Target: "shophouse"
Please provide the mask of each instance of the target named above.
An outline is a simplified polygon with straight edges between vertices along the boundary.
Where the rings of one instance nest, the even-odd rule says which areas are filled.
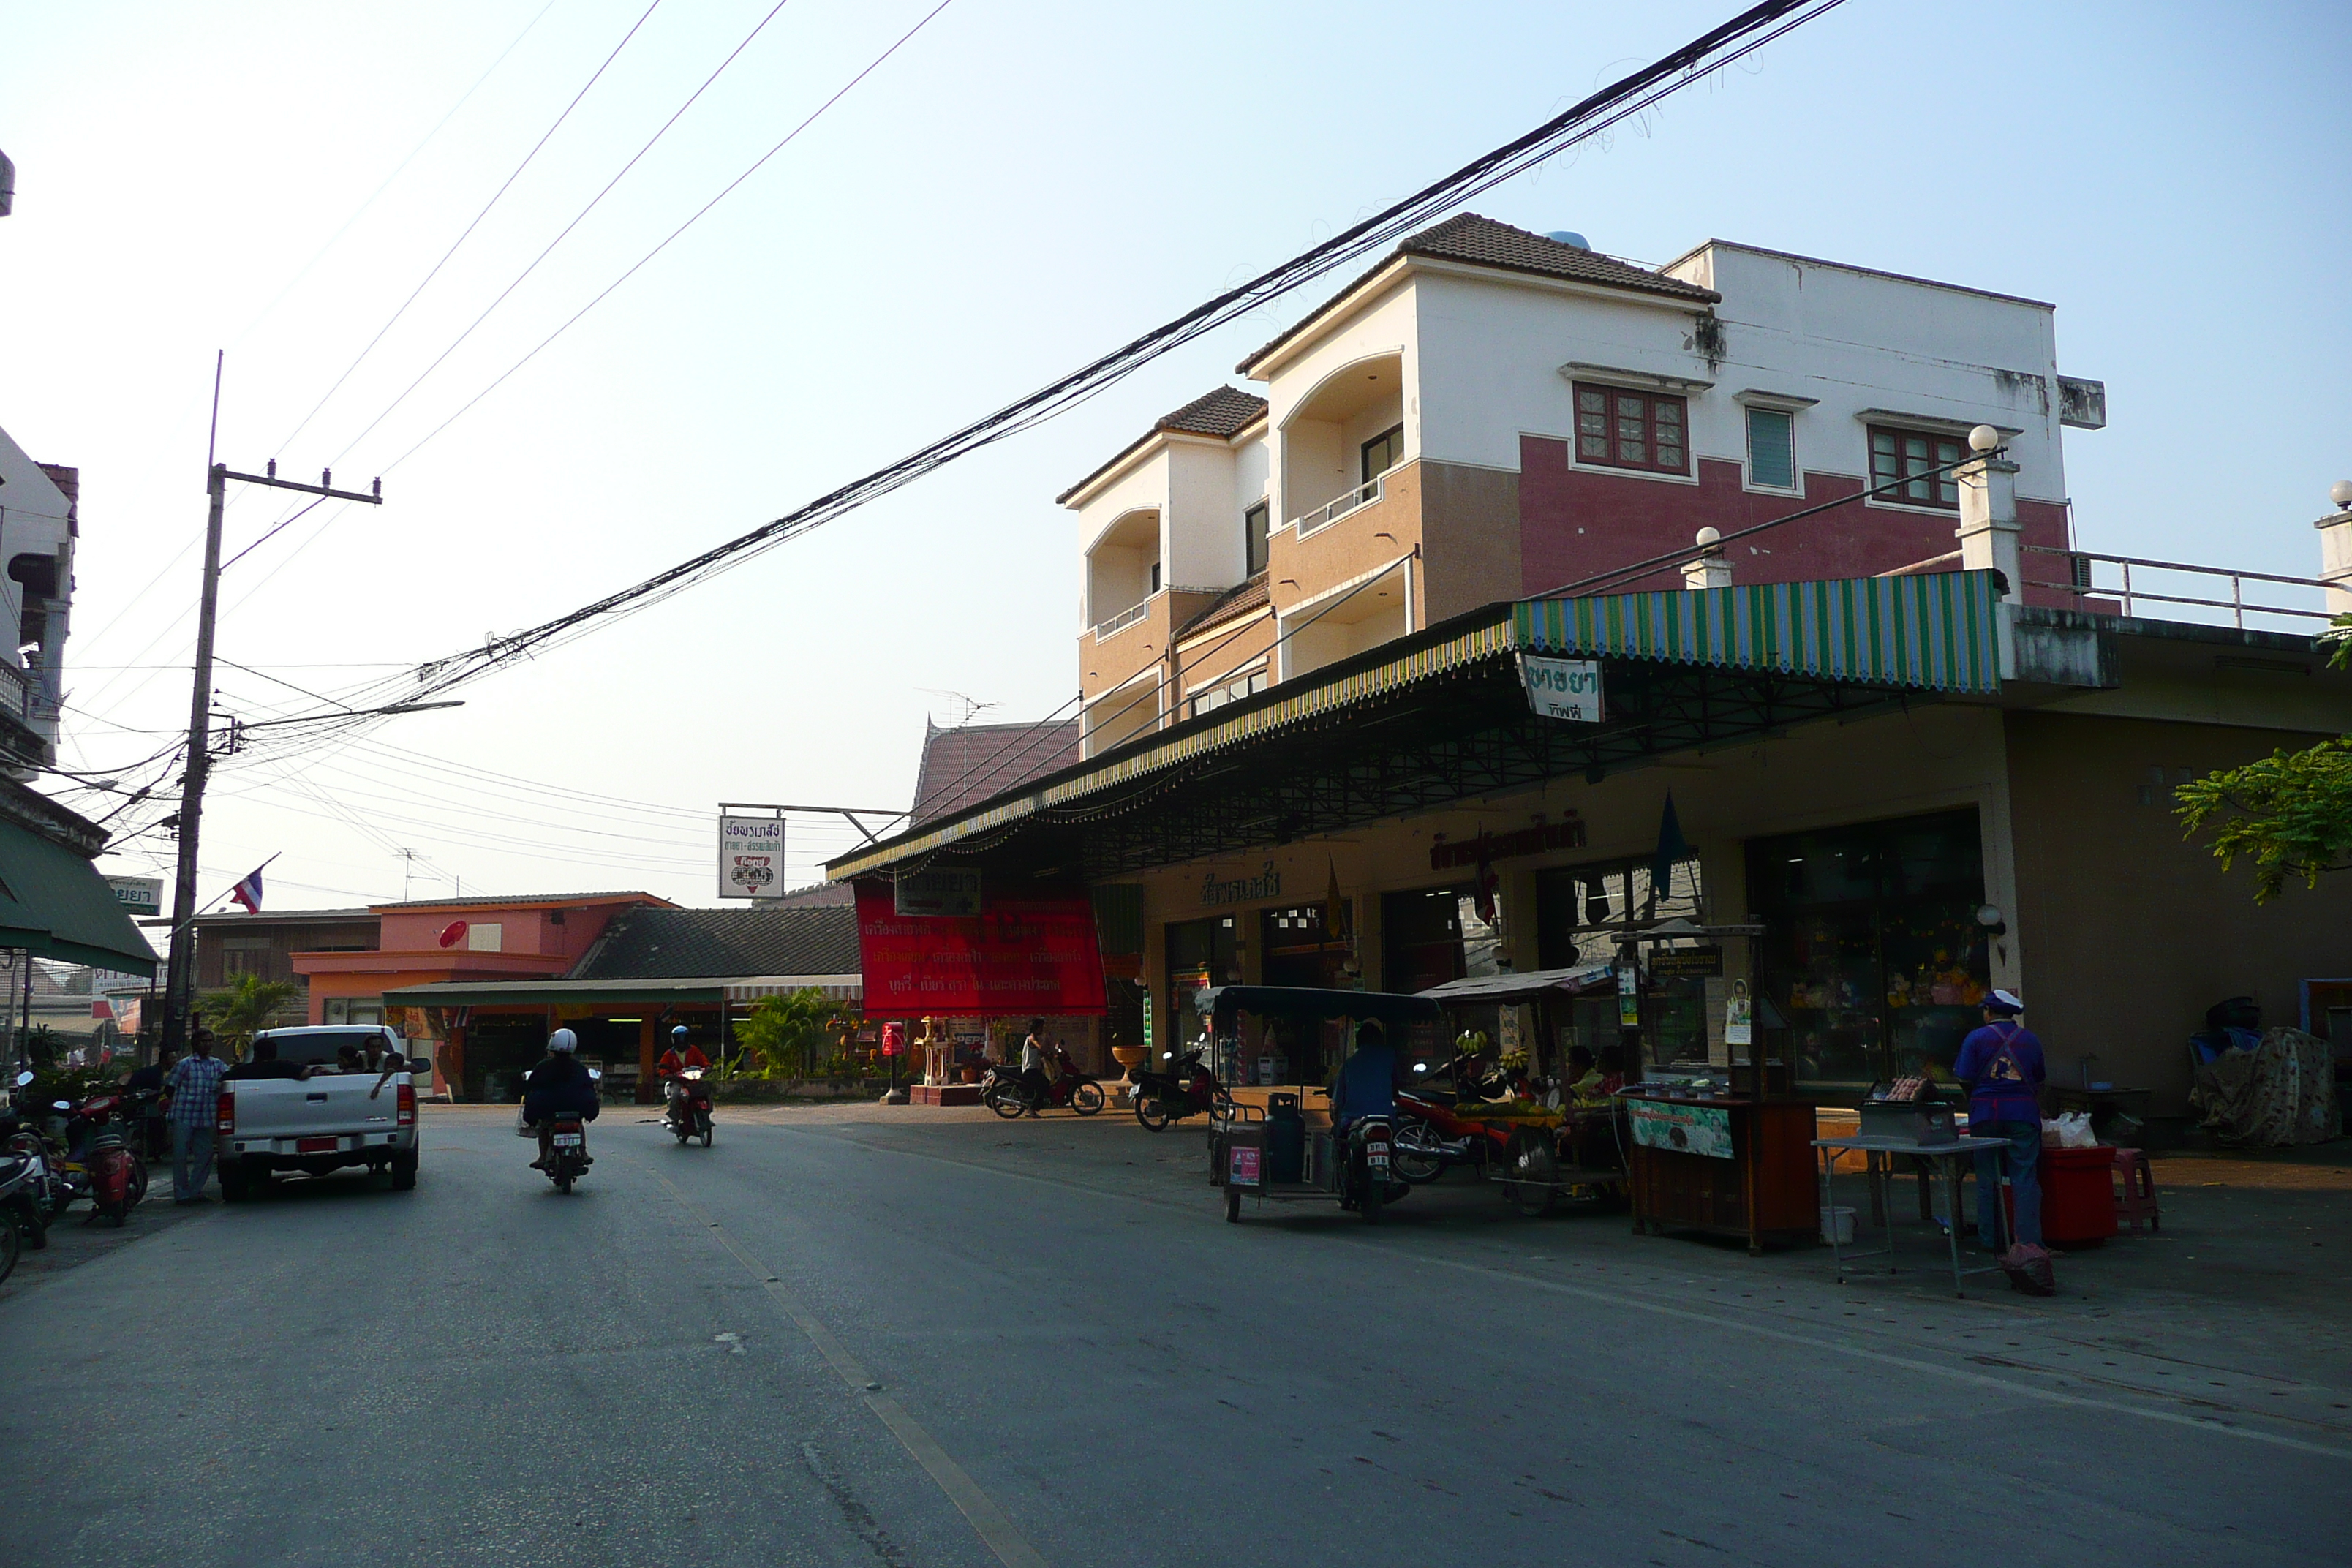
[[[1731,1066],[1721,1003],[1739,982],[1756,995],[1756,1055],[1777,1082],[1830,1101],[1950,1054],[1989,985],[2021,990],[2059,1076],[2145,1089],[2148,1114],[2183,1110],[2187,1037],[2214,1000],[2252,993],[2274,1022],[2297,1022],[2311,980],[2352,974],[2352,879],[2259,905],[2172,816],[2168,792],[2191,775],[2352,729],[2352,681],[2322,657],[2322,584],[2185,568],[2154,596],[2109,591],[2119,560],[2071,548],[2059,431],[2103,424],[2103,390],[2058,375],[2050,305],[1714,241],[1656,272],[1473,217],[1427,230],[1243,365],[1266,396],[1222,388],[1171,416],[1063,497],[1080,514],[1089,624],[1079,641],[1087,719],[1080,760],[834,862],[830,874],[866,888],[961,868],[984,896],[1080,878],[1093,899],[1102,958],[1160,1048],[1198,1033],[1188,1003],[1202,985],[1246,981],[1412,990],[1486,970],[1584,967],[1639,950],[1638,1033],[1622,1036],[1618,997],[1599,1000],[1533,1050],[1633,1044],[1643,1065]],[[1223,1065],[1236,1080],[1317,1081],[1331,1042],[1268,1037]],[[2352,510],[2321,520],[2326,563],[2352,562]],[[1571,705],[1541,684],[1558,660],[1590,683]]]

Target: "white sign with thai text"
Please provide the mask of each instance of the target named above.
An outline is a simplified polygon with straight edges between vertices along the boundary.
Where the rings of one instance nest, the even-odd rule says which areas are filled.
[[[1521,655],[1522,674],[1531,708],[1538,715],[1578,722],[1600,722],[1603,716],[1601,665],[1599,661],[1558,658]]]
[[[781,816],[747,817],[721,816],[719,834],[718,897],[740,899],[771,899],[782,896],[784,889],[784,819]]]

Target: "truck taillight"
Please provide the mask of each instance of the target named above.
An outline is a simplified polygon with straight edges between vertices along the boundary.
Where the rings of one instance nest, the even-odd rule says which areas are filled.
[[[216,1128],[219,1134],[233,1134],[236,1127],[235,1097],[234,1091],[225,1089],[218,1093]]]
[[[396,1126],[413,1126],[416,1121],[416,1099],[414,1085],[403,1083],[396,1089]]]

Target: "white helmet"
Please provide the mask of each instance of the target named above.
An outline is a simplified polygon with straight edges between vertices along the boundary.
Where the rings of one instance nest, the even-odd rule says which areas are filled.
[[[553,1033],[549,1041],[549,1047],[551,1051],[569,1054],[576,1051],[578,1043],[576,1035],[569,1028],[560,1028]]]

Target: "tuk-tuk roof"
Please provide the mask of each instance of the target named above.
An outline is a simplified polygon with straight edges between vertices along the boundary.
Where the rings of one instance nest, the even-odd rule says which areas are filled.
[[[1440,1003],[1505,1004],[1530,1000],[1552,992],[1571,995],[1604,986],[1613,990],[1615,982],[1614,965],[1605,962],[1570,968],[1460,979],[1428,989],[1419,994]]]
[[[1328,1019],[1379,1019],[1389,1024],[1435,1021],[1442,1017],[1438,1003],[1421,995],[1328,988],[1232,984],[1198,990],[1193,995],[1199,1014],[1226,1018],[1240,1011],[1265,1016]]]

